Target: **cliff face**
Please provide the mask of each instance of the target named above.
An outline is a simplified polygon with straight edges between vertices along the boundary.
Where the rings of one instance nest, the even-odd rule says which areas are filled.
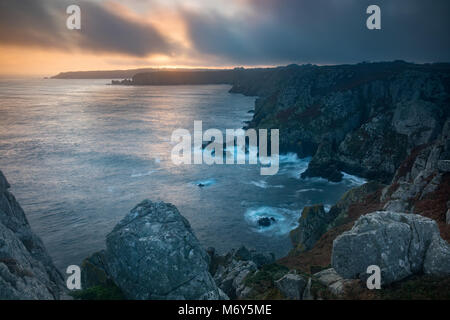
[[[63,277],[55,267],[42,242],[32,231],[24,213],[24,212],[12,194],[8,190],[10,186],[2,172],[0,170],[0,300],[9,299],[23,299],[27,300],[36,299],[60,299],[64,284]]]
[[[239,77],[231,91],[235,92],[260,96],[256,103],[254,117],[248,126],[255,128],[280,128],[280,151],[296,151],[301,156],[313,156],[308,169],[302,176],[320,176],[335,181],[341,180],[341,171],[389,183],[396,170],[409,153],[416,147],[433,141],[440,133],[446,118],[450,116],[450,68],[448,64],[432,65],[417,65],[399,62],[320,67],[316,66],[291,66],[267,70],[254,71]]]

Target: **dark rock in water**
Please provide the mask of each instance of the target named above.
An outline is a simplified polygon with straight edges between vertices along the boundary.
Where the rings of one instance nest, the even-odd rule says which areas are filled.
[[[23,210],[13,195],[7,190],[10,186],[8,182],[0,170],[0,300],[32,300],[39,299],[48,300],[59,299],[65,296],[65,286],[63,277],[54,265],[43,244],[40,238],[33,233]]]
[[[258,220],[258,225],[264,227],[268,227],[272,225],[272,224],[276,222],[276,219],[272,217],[263,217],[259,219]]]
[[[199,183],[197,186],[203,188],[201,187],[205,187],[205,184]]]
[[[209,271],[209,256],[200,244],[193,232],[188,221],[180,214],[175,206],[162,202],[153,202],[149,200],[145,200],[138,205],[123,219],[117,224],[111,233],[107,235],[106,250],[88,259],[84,265],[90,265],[85,271],[95,271],[94,276],[87,275],[86,280],[92,284],[110,279],[116,284],[128,299],[142,300],[153,299],[191,299],[195,300],[212,299],[227,299],[226,295],[217,287]],[[96,274],[100,275],[101,280],[95,280]]]
[[[253,110],[249,110],[248,112],[249,114],[253,114],[256,112]]]

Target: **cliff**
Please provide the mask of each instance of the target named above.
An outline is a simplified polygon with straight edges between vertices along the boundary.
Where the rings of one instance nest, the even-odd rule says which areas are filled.
[[[13,195],[8,190],[10,186],[2,172],[0,170],[0,300],[9,299],[17,300],[52,299],[60,299],[64,292],[64,281],[62,276],[54,265],[43,244],[39,237],[35,235],[31,229],[24,212]]]
[[[300,155],[313,157],[303,177],[320,176],[338,182],[342,176],[341,171],[386,183],[390,182],[396,170],[409,153],[418,146],[432,142],[440,133],[446,120],[450,114],[450,64],[420,65],[399,62],[388,63],[366,63],[355,65],[329,66],[290,66],[274,71],[257,81],[242,82],[232,87],[232,91],[261,96],[256,102],[254,117],[247,127],[260,128],[280,128],[280,152],[295,151]]]

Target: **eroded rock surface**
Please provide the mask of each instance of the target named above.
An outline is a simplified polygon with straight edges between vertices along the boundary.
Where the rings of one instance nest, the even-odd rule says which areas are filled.
[[[64,281],[62,276],[54,265],[41,240],[31,229],[23,210],[13,195],[7,190],[11,187],[2,172],[0,170],[0,300],[7,299],[15,299],[26,300],[43,299],[47,300],[60,299],[64,295]]]
[[[384,211],[379,211],[359,217],[352,229],[337,237],[333,242],[332,261],[332,266],[340,276],[347,279],[367,277],[366,271],[368,266],[373,265],[379,266],[381,270],[381,279],[383,284],[387,284],[401,280],[411,275],[423,272],[438,275],[445,275],[450,272],[449,266],[448,244],[440,238],[438,226],[434,220],[418,215]]]

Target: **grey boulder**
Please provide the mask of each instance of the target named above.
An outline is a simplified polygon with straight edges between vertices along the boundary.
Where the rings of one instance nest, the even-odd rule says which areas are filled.
[[[209,257],[198,241],[191,228],[189,223],[172,204],[145,200],[139,204],[121,221],[117,224],[106,240],[107,248],[105,252],[105,266],[107,273],[123,292],[128,299],[142,300],[147,299],[191,299],[195,300],[214,299],[222,299],[227,298],[216,285],[208,270],[209,264]]]
[[[444,240],[435,234],[425,256],[424,267],[424,273],[428,274],[440,276],[450,276],[450,245]]]
[[[308,283],[308,279],[300,275],[292,273],[288,273],[281,278],[279,280],[275,281],[275,285],[286,298],[292,300],[301,300],[303,297],[304,291]]]
[[[332,266],[338,274],[347,279],[358,278],[364,279],[368,277],[367,268],[372,265],[377,265],[381,270],[381,284],[387,284],[404,279],[410,275],[426,271],[427,266],[435,265],[431,261],[446,261],[444,245],[440,237],[438,227],[435,221],[419,215],[383,211],[379,211],[362,216],[358,219],[351,230],[344,233],[336,238],[333,243],[332,258]],[[443,266],[439,270],[430,268],[437,271],[432,274],[444,274],[449,271],[448,264]],[[429,261],[424,265],[427,255]]]

